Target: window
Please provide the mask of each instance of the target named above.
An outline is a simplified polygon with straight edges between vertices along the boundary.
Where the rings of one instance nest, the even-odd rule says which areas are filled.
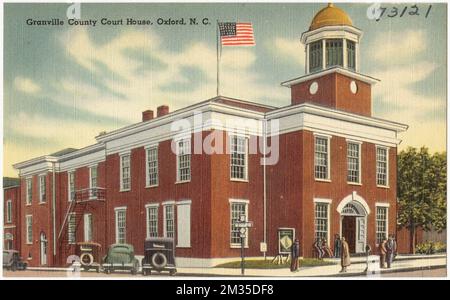
[[[89,214],[84,214],[84,240],[85,242],[92,241],[93,239],[92,231],[93,225],[92,214],[88,213]]]
[[[32,215],[26,215],[26,243],[28,244],[32,244],[33,242],[33,238],[32,221]]]
[[[68,172],[68,195],[69,201],[73,201],[75,198],[75,173],[73,170],[72,172]]]
[[[191,245],[190,237],[191,231],[191,204],[190,199],[186,201],[182,201],[177,204],[177,247],[190,247]]]
[[[231,169],[231,179],[247,180],[247,138],[235,136],[231,136],[230,140],[232,141],[230,146],[231,150],[231,161],[230,165]]]
[[[156,205],[149,205],[146,207],[147,213],[147,238],[152,237],[158,237],[158,206]]]
[[[6,205],[6,221],[7,223],[11,223],[12,221],[12,200],[7,200]]]
[[[248,202],[240,201],[230,201],[230,247],[241,247],[241,242],[240,229],[234,224],[241,220],[241,216],[245,216],[245,219],[248,220]],[[248,229],[246,235],[244,239],[244,245],[248,247]]]
[[[350,69],[355,70],[356,65],[355,60],[355,42],[348,40],[346,41],[347,47],[347,67]]]
[[[191,148],[190,139],[184,139],[177,142],[177,180],[178,182],[189,181],[191,178],[190,168],[191,158]]]
[[[316,136],[315,139],[315,178],[318,179],[325,179],[325,180],[329,179],[329,139],[326,137],[322,137]]]
[[[147,172],[146,185],[149,186],[157,186],[158,184],[158,147],[156,146],[157,147],[152,147],[147,149]]]
[[[40,175],[39,178],[39,202],[41,203],[45,203],[46,201],[46,176],[44,175]]]
[[[96,198],[97,196],[97,166],[94,166],[89,168],[89,173],[90,179],[89,184],[90,182],[90,190],[89,194],[90,198]]]
[[[322,49],[322,41],[316,41],[318,42],[311,43],[309,46],[309,71],[311,72],[322,69],[322,62],[323,58]]]
[[[328,242],[328,204],[326,203],[315,203],[315,239],[326,239]]]
[[[356,143],[352,143],[351,142],[347,143],[347,181],[353,183],[360,183],[360,144]]]
[[[121,244],[127,243],[126,242],[126,209],[124,208],[119,208],[115,210],[115,215],[116,221],[115,219],[116,225],[116,243]]]
[[[387,148],[376,147],[376,171],[377,185],[384,186],[388,186],[388,152]]]
[[[130,190],[130,185],[131,187],[130,180],[130,154],[128,154],[120,156],[120,162],[121,166],[120,173],[121,182],[120,189],[121,191],[125,191]]]
[[[174,205],[165,205],[164,208],[164,220],[165,218],[164,225],[165,225],[164,230],[164,236],[166,237],[173,238],[175,237],[174,226]]]
[[[388,208],[386,207],[376,207],[376,244],[380,244],[384,238],[387,238],[387,216],[388,216],[387,212]]]
[[[28,178],[26,181],[26,203],[27,205],[31,205],[32,203],[32,178]]]
[[[70,213],[68,219],[68,243],[71,244],[75,244],[76,242],[76,214],[74,213]]]
[[[326,40],[326,65],[327,67],[338,66],[343,66],[343,48],[342,44],[343,44],[342,40],[338,39],[332,39],[330,40]]]

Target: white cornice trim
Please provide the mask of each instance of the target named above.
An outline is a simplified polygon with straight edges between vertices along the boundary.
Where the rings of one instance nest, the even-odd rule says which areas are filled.
[[[380,81],[379,79],[359,73],[345,69],[341,67],[333,67],[313,73],[309,74],[296,78],[281,83],[282,86],[289,87],[293,85],[307,81],[333,73],[338,73],[373,85]]]
[[[359,29],[353,26],[343,25],[335,25],[333,26],[326,26],[320,27],[314,30],[308,31],[303,32],[301,35],[301,39],[300,39],[303,44],[305,44],[307,38],[319,34],[319,33],[331,31],[332,32],[346,32],[357,35],[359,40],[360,39],[362,38],[363,34],[362,30]]]

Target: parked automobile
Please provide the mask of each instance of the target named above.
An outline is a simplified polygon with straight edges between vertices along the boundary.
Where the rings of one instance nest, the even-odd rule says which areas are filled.
[[[114,271],[119,270],[129,270],[134,275],[138,273],[139,267],[139,261],[135,258],[134,247],[128,244],[114,244],[109,247],[107,254],[103,257],[102,262],[102,267],[105,273],[109,274]]]
[[[4,250],[3,253],[3,268],[5,268],[8,270],[14,271],[19,270],[26,270],[27,266],[27,263],[23,261],[22,257],[20,257],[19,252],[16,250]]]
[[[100,254],[101,245],[97,243],[93,242],[78,242],[77,245],[77,254],[80,259],[81,266],[85,271],[89,271],[90,269],[94,269],[97,273],[100,272],[101,265]]]
[[[171,238],[147,238],[144,243],[144,257],[142,260],[142,271],[143,275],[150,275],[153,270],[159,272],[168,271],[170,275],[174,275],[176,273],[175,256],[175,251],[174,240]]]

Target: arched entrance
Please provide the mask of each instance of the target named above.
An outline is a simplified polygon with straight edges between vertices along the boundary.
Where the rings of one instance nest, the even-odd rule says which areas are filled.
[[[41,232],[40,237],[40,264],[43,265],[47,265],[47,246],[48,242],[46,236],[44,232]]]
[[[342,200],[337,209],[340,214],[340,233],[341,237],[345,237],[349,246],[350,253],[360,253],[365,251],[367,231],[367,216],[370,212],[367,204],[362,197],[361,197],[354,192],[353,194],[348,196]]]

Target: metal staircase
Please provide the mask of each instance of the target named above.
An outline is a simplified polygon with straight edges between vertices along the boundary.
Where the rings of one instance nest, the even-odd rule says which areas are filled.
[[[75,228],[77,228],[81,220],[82,215],[86,208],[87,204],[95,201],[99,201],[104,202],[106,197],[106,190],[103,188],[96,187],[98,188],[88,188],[75,191],[74,198],[70,203],[67,208],[58,236],[58,240],[62,243],[68,239],[63,239],[68,236],[68,231],[66,226],[68,223],[69,217],[71,213],[75,213]]]

